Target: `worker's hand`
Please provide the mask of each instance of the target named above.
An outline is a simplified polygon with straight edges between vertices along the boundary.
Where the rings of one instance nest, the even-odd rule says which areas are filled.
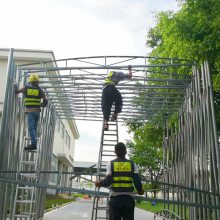
[[[18,86],[15,82],[13,85],[15,95],[16,94],[18,93]]]
[[[142,189],[139,193],[138,191],[138,195],[144,195],[144,190]]]
[[[43,102],[41,103],[41,107],[45,108],[47,106],[48,102],[48,100],[47,99],[43,99]]]
[[[96,180],[95,182],[95,186],[100,188],[101,186],[101,180]]]
[[[14,89],[16,89],[17,91],[18,87],[17,83],[14,83],[13,85]]]
[[[128,65],[128,70],[131,70],[132,68],[132,66],[130,65]]]

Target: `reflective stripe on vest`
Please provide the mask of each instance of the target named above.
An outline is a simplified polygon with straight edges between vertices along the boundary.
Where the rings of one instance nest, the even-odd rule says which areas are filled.
[[[133,180],[132,176],[133,176],[132,162],[130,161],[119,161],[115,160],[117,161],[112,161],[113,181],[111,188],[113,191],[120,192],[132,192],[133,190]]]
[[[125,181],[132,181],[132,178],[130,177],[113,177],[113,180],[116,181],[122,181],[120,180]]]
[[[37,107],[41,106],[41,100],[40,93],[40,89],[36,88],[34,88],[27,86],[24,102],[24,105],[28,107]]]
[[[104,82],[105,85],[116,85],[117,83],[112,80],[112,76],[113,76],[115,72],[114,71],[110,71],[112,72],[109,72]]]
[[[131,183],[114,183],[110,186],[117,188],[129,188],[133,187],[133,184]]]

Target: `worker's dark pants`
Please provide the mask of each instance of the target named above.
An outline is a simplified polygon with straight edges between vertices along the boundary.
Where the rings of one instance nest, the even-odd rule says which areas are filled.
[[[105,120],[109,121],[110,113],[111,115],[111,110],[113,103],[115,104],[115,108],[114,113],[117,114],[121,112],[123,103],[122,101],[122,97],[120,93],[115,87],[116,86],[111,85],[107,85],[103,90],[102,95],[102,109],[104,117]]]
[[[109,201],[110,209],[110,220],[122,220],[120,219],[127,220],[134,220],[134,209],[135,205],[134,198],[128,195],[120,195],[118,196],[114,196],[110,197],[110,203]]]

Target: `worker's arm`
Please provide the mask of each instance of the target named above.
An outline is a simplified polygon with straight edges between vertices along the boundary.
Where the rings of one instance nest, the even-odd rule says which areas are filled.
[[[48,103],[48,100],[46,96],[44,91],[41,89],[41,94],[43,101],[41,105],[44,109],[47,105]]]
[[[130,64],[128,67],[129,74],[128,72],[128,78],[132,78],[132,73],[131,69],[132,71],[132,66]]]
[[[142,184],[140,179],[138,170],[138,166],[134,163],[134,167],[133,182],[135,187],[139,195],[143,195],[144,193]]]
[[[24,87],[20,89],[19,90],[17,84],[14,84],[14,90],[15,94],[22,93],[24,93],[25,89],[25,87]]]
[[[136,189],[139,195],[143,195],[144,193],[142,184],[139,176],[138,173],[134,173],[133,178],[133,182]]]
[[[102,180],[96,180],[95,185],[97,187],[107,187],[111,186],[112,182],[112,175],[110,174],[108,175]]]
[[[95,185],[97,187],[109,187],[112,183],[113,180],[112,179],[111,164],[109,161],[106,166],[106,177],[102,180],[96,180]]]

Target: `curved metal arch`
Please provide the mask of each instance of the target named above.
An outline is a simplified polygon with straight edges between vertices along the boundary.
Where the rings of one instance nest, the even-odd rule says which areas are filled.
[[[121,81],[117,87],[123,96],[124,107],[122,112],[119,116],[119,121],[134,120],[140,120],[144,121],[154,119],[158,114],[162,114],[165,120],[178,109],[183,102],[186,89],[189,85],[191,81],[191,68],[194,64],[188,60],[165,58],[158,58],[142,56],[95,56],[91,57],[82,57],[56,60],[48,62],[23,65],[18,67],[23,76],[34,72],[38,72],[41,79],[41,85],[47,92],[48,97],[55,107],[60,118],[80,120],[102,120],[101,101],[102,85],[108,71],[113,69],[126,72],[127,66],[132,65],[133,76],[131,80]],[[154,64],[148,63],[149,60],[154,60],[158,62]],[[138,97],[142,94],[142,102]],[[179,69],[186,69],[180,73]],[[155,100],[160,98],[160,102]]]

